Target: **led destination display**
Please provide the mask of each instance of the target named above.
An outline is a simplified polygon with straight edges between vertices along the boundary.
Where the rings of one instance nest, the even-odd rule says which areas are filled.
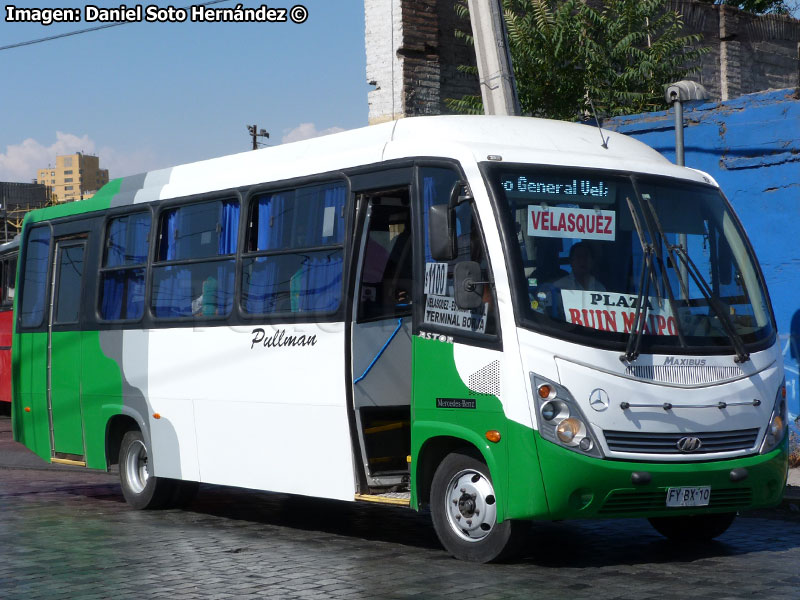
[[[509,198],[523,198],[530,201],[535,199],[554,202],[573,202],[590,201],[594,203],[607,204],[614,203],[616,196],[616,182],[591,178],[577,178],[548,176],[544,177],[509,173],[501,176],[500,181],[503,188]]]

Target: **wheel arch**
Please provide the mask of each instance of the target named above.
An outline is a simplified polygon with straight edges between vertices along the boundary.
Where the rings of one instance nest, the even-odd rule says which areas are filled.
[[[122,407],[122,411],[110,417],[106,424],[105,446],[106,460],[107,467],[118,463],[121,445],[123,437],[128,431],[137,430],[141,432],[146,444],[150,447],[150,439],[149,430],[143,417],[136,411],[128,407]]]
[[[469,455],[483,462],[487,467],[494,481],[498,470],[498,465],[492,449],[486,441],[473,431],[465,429],[457,432],[449,431],[444,434],[432,435],[423,440],[414,458],[413,481],[414,497],[418,508],[430,502],[431,487],[435,471],[444,458],[450,454],[458,452]],[[495,489],[498,496],[498,519],[502,520],[504,512],[504,499],[501,487],[496,484]]]

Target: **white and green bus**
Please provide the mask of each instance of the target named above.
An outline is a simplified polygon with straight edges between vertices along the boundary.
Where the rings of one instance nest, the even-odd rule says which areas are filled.
[[[436,533],[450,554],[481,562],[501,558],[518,543],[526,520],[646,516],[666,536],[680,540],[711,539],[726,530],[738,510],[777,504],[787,475],[786,403],[780,347],[763,277],[739,220],[710,176],[674,165],[640,142],[612,133],[605,148],[596,130],[582,125],[518,117],[421,117],[113,180],[91,199],[32,212],[24,222],[13,342],[13,436],[47,461],[107,470],[118,463],[123,495],[137,509],[185,504],[200,482],[348,501],[367,501],[430,509]]]

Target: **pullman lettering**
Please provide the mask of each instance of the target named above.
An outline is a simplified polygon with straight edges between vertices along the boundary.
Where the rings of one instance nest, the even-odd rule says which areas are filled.
[[[273,335],[268,337],[263,328],[255,328],[252,332],[253,336],[251,345],[251,349],[260,344],[268,348],[292,347],[301,346],[313,346],[317,344],[316,335],[286,335],[286,330],[282,329],[275,331]]]

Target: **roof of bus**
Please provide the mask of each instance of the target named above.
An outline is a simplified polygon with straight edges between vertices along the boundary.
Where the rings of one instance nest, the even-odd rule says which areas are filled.
[[[710,183],[710,178],[691,169],[675,166],[649,146],[616,132],[599,130],[596,126],[526,117],[486,116],[428,116],[411,117],[312,139],[210,159],[113,180],[91,199],[37,211],[31,217],[36,220],[130,204],[185,196],[323,173],[395,159],[418,156],[451,158],[461,161],[486,161],[489,155],[503,157],[501,161],[653,173]],[[604,138],[608,147],[601,145]]]

